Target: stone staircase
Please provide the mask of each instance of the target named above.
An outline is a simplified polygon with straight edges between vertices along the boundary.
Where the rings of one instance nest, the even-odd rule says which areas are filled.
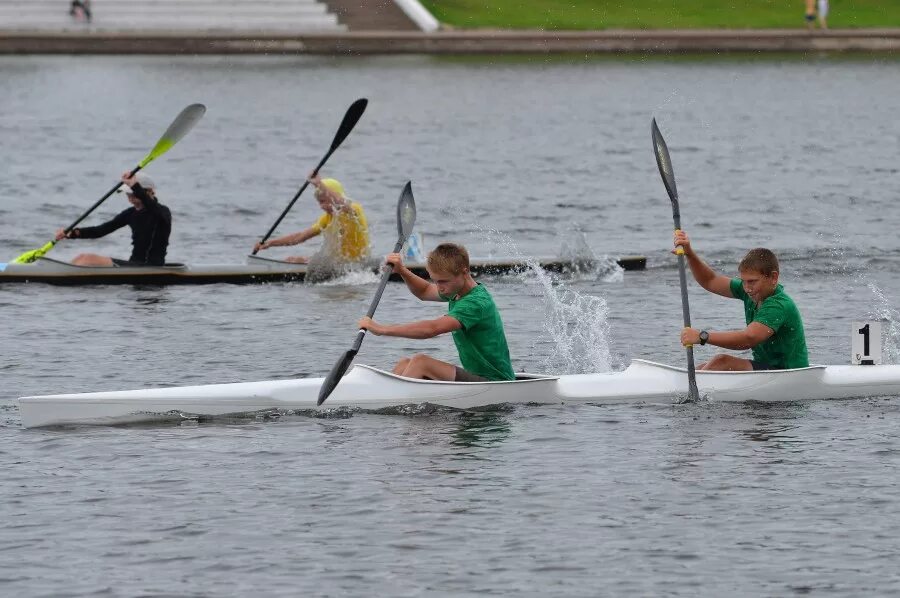
[[[93,18],[90,23],[75,19],[69,15],[70,3],[65,0],[0,0],[0,32],[173,32],[194,31],[235,33],[246,32],[311,33],[340,33],[347,29],[324,3],[312,0],[91,0]]]
[[[321,0],[328,5],[330,11],[337,15],[341,23],[345,24],[351,31],[377,30],[396,31],[418,31],[419,27],[401,10],[393,0]]]

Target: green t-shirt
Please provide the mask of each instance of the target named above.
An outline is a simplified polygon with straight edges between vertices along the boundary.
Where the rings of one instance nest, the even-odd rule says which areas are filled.
[[[773,294],[767,298],[758,306],[746,293],[740,278],[733,278],[729,287],[734,298],[742,300],[744,304],[746,323],[758,322],[773,330],[774,334],[765,341],[752,349],[753,359],[770,367],[780,369],[788,369],[808,367],[809,363],[804,331],[800,312],[791,298],[785,293],[782,285],[778,284]]]
[[[501,318],[492,297],[485,287],[479,284],[464,296],[458,299],[441,296],[441,299],[449,302],[448,315],[459,322],[463,328],[451,332],[463,367],[468,372],[490,380],[515,380],[515,375],[511,365],[509,352]]]

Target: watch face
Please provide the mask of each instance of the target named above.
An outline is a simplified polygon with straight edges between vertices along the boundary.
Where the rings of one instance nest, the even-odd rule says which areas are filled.
[[[699,335],[699,336],[701,343],[705,344],[708,340],[709,335],[707,331],[701,331]]]

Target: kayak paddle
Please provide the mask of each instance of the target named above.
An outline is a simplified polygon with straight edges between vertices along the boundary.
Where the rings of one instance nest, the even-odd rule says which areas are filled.
[[[201,104],[192,104],[185,108],[175,119],[145,158],[131,172],[132,176],[146,166],[155,159],[163,155],[187,134],[195,125],[205,113],[206,107]],[[29,251],[16,258],[12,263],[31,263],[47,253],[56,245],[57,241],[53,240],[38,249]],[[86,218],[109,197],[118,190],[123,183],[120,181],[85,212],[64,231],[68,235],[81,222]]]
[[[399,253],[411,233],[415,223],[416,215],[416,208],[410,182],[406,182],[397,205],[397,216],[398,238],[393,253]],[[360,348],[367,331],[364,329],[360,329],[351,348],[343,354],[331,370],[321,386],[317,402],[319,407],[333,391],[349,367]],[[366,315],[369,319],[373,316],[393,270],[393,265],[385,270],[376,293]]]
[[[672,206],[675,231],[681,230],[680,217],[680,211],[674,174],[668,149],[654,118],[651,125],[652,136],[657,165],[665,187],[670,198]],[[686,329],[691,326],[689,302],[688,298],[684,250],[679,246],[676,250],[678,262],[683,315],[683,324]],[[696,376],[692,344],[686,346],[690,399],[695,402],[699,400],[699,393],[696,381]]]
[[[367,106],[368,100],[364,98],[357,100],[348,108],[336,134],[328,151],[313,171],[311,177],[316,175],[333,153],[344,141],[360,119]],[[261,239],[260,244],[265,243],[272,234],[300,196],[309,185],[308,177],[287,206],[266,234]],[[256,255],[258,250],[254,249],[251,255]]]

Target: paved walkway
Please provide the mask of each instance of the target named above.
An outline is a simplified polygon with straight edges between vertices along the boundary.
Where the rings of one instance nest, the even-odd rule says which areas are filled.
[[[784,52],[855,51],[900,53],[900,29],[832,30],[812,33],[802,30],[689,30],[556,32],[534,31],[443,31],[436,33],[394,31],[318,33],[288,33],[281,29],[250,31],[180,31],[174,28],[167,31],[124,31],[0,32],[0,53],[26,53],[77,54],[81,53],[160,54],[342,54],[351,55],[374,54],[412,54],[572,53],[576,54],[599,53]]]

